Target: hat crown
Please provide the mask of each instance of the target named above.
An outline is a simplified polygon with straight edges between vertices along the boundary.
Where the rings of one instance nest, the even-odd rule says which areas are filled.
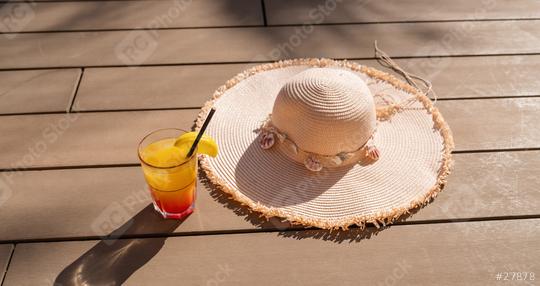
[[[376,122],[376,112],[373,97],[367,85],[360,77],[353,73],[345,70],[330,68],[311,68],[296,75],[282,87],[274,103],[272,114],[272,123],[300,148],[306,151],[322,155],[335,155],[341,152],[352,152],[364,146],[375,130]]]

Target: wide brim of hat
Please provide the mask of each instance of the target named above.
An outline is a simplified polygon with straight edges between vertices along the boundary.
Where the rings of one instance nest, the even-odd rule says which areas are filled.
[[[197,128],[201,125],[211,106],[217,110],[206,132],[215,139],[220,149],[217,158],[202,157],[200,163],[211,182],[234,199],[267,217],[278,216],[295,223],[327,229],[344,228],[354,224],[364,228],[366,223],[389,224],[402,215],[431,201],[444,186],[450,170],[453,141],[449,128],[441,115],[428,98],[418,90],[386,73],[351,62],[325,59],[297,59],[256,66],[239,74],[217,90],[212,99],[205,104],[197,120]],[[324,67],[350,70],[366,81],[373,94],[384,93],[396,102],[413,97],[418,99],[413,104],[393,115],[390,119],[378,122],[375,143],[381,154],[379,160],[372,164],[326,169],[320,172],[312,172],[287,157],[277,147],[265,151],[259,147],[257,130],[270,114],[276,97],[282,85],[293,76],[312,67]]]

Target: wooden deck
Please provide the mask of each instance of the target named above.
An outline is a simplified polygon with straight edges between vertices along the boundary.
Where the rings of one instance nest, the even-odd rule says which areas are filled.
[[[497,273],[524,272],[540,275],[540,127],[540,2],[532,0],[454,1],[408,0],[355,1],[349,0],[182,0],[69,1],[0,2],[0,106],[0,285],[194,285],[537,285],[539,280],[497,281]],[[373,58],[373,40],[408,70],[431,79],[440,97],[437,104],[453,130],[456,143],[455,169],[444,192],[421,211],[382,231],[370,226],[366,231],[330,232],[289,225],[276,219],[265,221],[201,181],[198,186],[197,211],[183,222],[161,220],[152,209],[135,152],[138,141],[151,130],[166,127],[191,128],[199,108],[212,94],[213,90],[240,71],[257,63],[296,57],[328,57],[355,61],[381,69]]]

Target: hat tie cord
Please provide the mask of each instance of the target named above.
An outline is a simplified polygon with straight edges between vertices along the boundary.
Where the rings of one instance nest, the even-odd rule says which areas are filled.
[[[377,41],[374,41],[375,56],[377,60],[381,65],[394,71],[400,75],[412,86],[425,95],[429,97],[430,93],[433,97],[433,106],[437,103],[437,95],[433,89],[432,84],[430,81],[420,76],[407,72],[402,68],[385,52],[378,48]],[[385,106],[376,107],[377,119],[381,121],[387,120],[399,111],[406,109],[423,109],[421,108],[411,108],[410,105],[418,100],[415,96],[397,103],[384,99],[385,94],[379,93],[374,96],[380,96],[387,105]]]

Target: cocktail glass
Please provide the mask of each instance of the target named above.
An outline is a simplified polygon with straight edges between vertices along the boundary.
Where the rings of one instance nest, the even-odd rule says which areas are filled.
[[[175,219],[181,219],[187,216],[193,212],[196,193],[197,163],[197,150],[188,158],[184,158],[188,151],[181,152],[174,144],[178,137],[187,132],[180,129],[169,128],[154,131],[143,138],[138,147],[138,153],[144,175],[152,197],[155,210],[161,214],[164,218]]]

